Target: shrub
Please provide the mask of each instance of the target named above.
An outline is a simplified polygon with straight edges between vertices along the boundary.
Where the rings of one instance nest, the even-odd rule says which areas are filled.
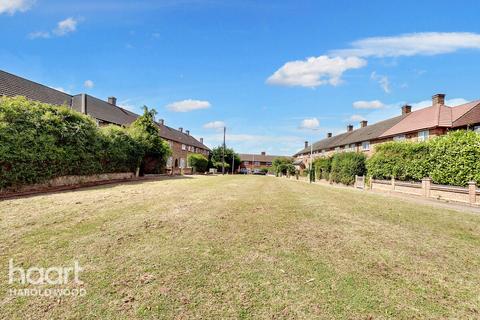
[[[293,164],[293,159],[285,157],[278,157],[273,160],[272,165],[273,170],[276,176],[279,176],[280,174],[284,175],[291,174],[289,175],[294,175],[296,170],[295,171],[295,167]]]
[[[324,179],[328,180],[329,178],[330,173],[331,169],[331,157],[326,157],[322,158],[318,158],[314,160],[314,162],[315,174],[318,179]]]
[[[470,181],[475,181],[480,184],[480,134],[475,132],[462,130],[463,131],[454,131],[442,136],[433,139],[428,142],[430,152],[429,157],[430,168],[429,175],[435,183],[461,186],[465,185]]]
[[[353,184],[355,180],[355,175],[364,175],[366,171],[365,164],[366,159],[365,155],[361,153],[351,152],[347,152],[345,153],[339,153],[334,155],[331,160],[331,170],[330,177],[332,181],[342,183],[348,185]]]
[[[208,159],[204,156],[200,154],[191,154],[189,155],[188,156],[188,163],[190,167],[192,167],[195,172],[198,172],[203,173],[207,171],[208,165]]]
[[[139,126],[131,130],[136,134],[130,134],[130,130],[119,127],[110,126],[103,128],[98,128],[92,118],[77,112],[65,106],[54,106],[38,102],[34,102],[22,97],[8,98],[3,96],[0,100],[0,189],[43,182],[58,176],[71,175],[86,175],[102,173],[123,172],[133,172],[142,161],[145,155],[156,156],[160,163],[165,160],[168,149],[159,136],[150,138]],[[144,130],[152,130],[148,126],[144,126]],[[143,122],[140,116],[139,122]]]
[[[367,169],[368,173],[371,177],[383,179],[389,179],[394,176],[397,179],[405,181],[412,180],[420,180],[428,175],[430,164],[429,157],[430,149],[427,143],[410,142],[407,141],[403,142],[390,142],[377,146],[374,154],[371,158],[367,160]]]

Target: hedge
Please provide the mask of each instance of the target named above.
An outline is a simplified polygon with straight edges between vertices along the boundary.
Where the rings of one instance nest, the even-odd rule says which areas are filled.
[[[188,157],[188,163],[190,167],[192,167],[195,172],[197,172],[204,173],[208,168],[208,160],[204,155],[198,154],[190,154]]]
[[[314,162],[315,174],[318,179],[324,179],[328,180],[329,178],[330,173],[331,169],[331,158],[329,157],[327,158],[318,158],[314,160]]]
[[[42,182],[58,176],[71,175],[86,175],[129,171],[133,172],[141,162],[146,153],[144,141],[135,138],[128,130],[118,127],[99,128],[91,117],[79,113],[65,106],[56,106],[28,100],[23,97],[8,98],[3,96],[0,100],[0,189]],[[157,154],[158,158],[165,159],[165,154]],[[139,136],[141,130],[136,129]],[[169,152],[162,149],[162,153]]]
[[[331,165],[330,178],[333,182],[342,183],[348,185],[353,184],[355,180],[355,175],[365,175],[366,171],[365,163],[366,159],[365,155],[361,153],[351,152],[346,152],[344,153],[338,153],[332,156],[331,161]]]
[[[472,131],[460,130],[450,132],[446,135],[437,137],[426,142],[390,142],[378,146],[375,153],[367,162],[368,175],[374,178],[389,178],[394,177],[400,180],[420,180],[425,177],[431,177],[434,183],[450,185],[464,186],[470,181],[480,182],[480,134]]]

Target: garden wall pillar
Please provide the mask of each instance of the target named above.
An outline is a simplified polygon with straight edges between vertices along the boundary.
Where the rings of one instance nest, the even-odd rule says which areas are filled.
[[[469,196],[469,200],[470,204],[476,204],[476,192],[477,186],[475,181],[472,181],[468,183]]]
[[[422,181],[422,185],[423,193],[424,197],[429,198],[430,196],[430,192],[432,180],[431,178],[423,178]]]
[[[393,175],[391,178],[391,182],[392,190],[395,190],[395,178]]]

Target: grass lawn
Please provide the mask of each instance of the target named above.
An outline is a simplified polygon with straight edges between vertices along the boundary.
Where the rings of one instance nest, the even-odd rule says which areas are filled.
[[[377,195],[262,176],[226,176],[185,178],[107,186],[0,202],[0,318],[105,318],[110,319],[133,318],[204,318],[279,319],[304,318],[347,319],[480,318],[480,216],[414,204]],[[8,260],[13,258],[16,266],[31,267],[71,266],[76,259],[84,269],[80,277],[87,294],[76,298],[14,297],[8,294],[10,288],[22,288],[19,284],[8,285]]]

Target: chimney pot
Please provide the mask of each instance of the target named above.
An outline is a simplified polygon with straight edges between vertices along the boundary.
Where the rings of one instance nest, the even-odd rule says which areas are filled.
[[[445,94],[434,94],[436,95],[432,96],[432,105],[435,106],[444,105],[445,103]]]
[[[112,97],[114,96],[108,98],[108,103],[109,103],[116,106],[117,99],[115,98],[117,97]]]
[[[350,123],[347,127],[347,132],[349,132],[353,131],[353,125],[350,125]]]
[[[411,108],[412,108],[411,106],[406,104],[407,105],[402,106],[402,115],[403,115],[407,114],[411,112]]]
[[[186,130],[186,134],[189,135],[190,135],[190,131],[188,130]]]
[[[164,119],[159,119],[159,123],[162,125],[164,125]]]
[[[204,144],[203,143],[203,137],[200,138],[200,143]]]
[[[178,130],[183,133],[183,128],[181,127],[180,126]]]
[[[368,122],[367,120],[362,120],[360,123],[361,128],[363,128],[367,126]]]
[[[304,144],[305,144],[305,148],[308,148],[308,141],[305,141]]]
[[[327,134],[327,138],[331,138],[332,137],[332,133],[330,132],[328,133]]]
[[[260,153],[262,154],[260,155],[265,156],[266,154],[266,152],[264,151]]]

